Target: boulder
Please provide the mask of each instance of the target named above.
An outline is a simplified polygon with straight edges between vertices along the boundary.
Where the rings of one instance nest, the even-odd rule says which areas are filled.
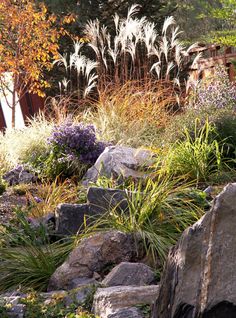
[[[95,272],[100,273],[106,269],[109,266],[118,264],[123,261],[131,261],[135,259],[137,254],[137,241],[132,234],[127,234],[113,230],[114,231],[102,232],[84,239],[80,243],[69,255],[67,259],[53,274],[50,279],[48,290],[64,289],[68,287],[73,279],[83,277],[91,278]]]
[[[158,318],[197,318],[201,317],[206,318],[230,318],[236,317],[236,273],[235,269],[236,259],[235,246],[236,248],[236,237],[235,233],[236,223],[236,182],[226,186],[221,194],[216,197],[211,210],[204,215],[197,223],[185,230],[177,245],[170,251],[162,278],[159,296],[156,305],[156,310],[153,317]]]
[[[87,186],[91,182],[93,183],[97,181],[98,177],[104,176],[108,178],[129,178],[131,177],[136,179],[144,177],[145,175],[144,169],[149,166],[153,163],[153,153],[147,150],[141,149],[135,149],[130,147],[120,146],[108,146],[104,151],[99,157],[93,167],[90,168],[85,175],[84,178],[83,184]]]
[[[91,214],[95,215],[102,214],[103,214],[115,208],[117,210],[128,211],[127,192],[118,189],[114,189],[95,187],[89,187],[87,195],[88,203],[90,207]]]
[[[134,307],[129,307],[131,308],[123,308],[116,311],[112,314],[108,315],[108,318],[144,318],[144,316],[138,308]]]
[[[149,285],[155,281],[155,277],[154,273],[149,266],[146,265],[142,263],[137,263],[123,262],[118,265],[112,269],[112,270],[105,278],[102,283],[104,285],[108,287],[115,286],[127,286],[131,285],[136,286]]]
[[[98,288],[94,296],[93,309],[94,313],[98,316],[103,318],[107,318],[111,315],[115,313],[122,308],[131,307],[138,305],[145,305],[147,304],[152,305],[155,301],[158,295],[159,287],[158,285],[153,285],[149,286],[122,286],[103,288]]]
[[[25,167],[20,165],[16,167],[3,175],[3,179],[11,186],[21,184],[35,183],[38,179],[38,177],[30,172],[28,169],[24,168]]]
[[[63,203],[65,204],[59,204],[56,209],[55,213],[56,225],[56,231],[55,229],[56,234],[64,236],[68,235],[72,235],[76,234],[79,230],[83,228],[85,217],[87,221],[91,215],[91,213],[89,205],[85,204],[69,204]]]

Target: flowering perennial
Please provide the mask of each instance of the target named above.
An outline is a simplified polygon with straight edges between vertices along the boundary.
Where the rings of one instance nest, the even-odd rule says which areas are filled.
[[[106,146],[105,142],[98,141],[96,137],[95,127],[92,125],[86,125],[80,124],[74,125],[71,123],[65,123],[65,124],[55,127],[51,135],[48,139],[49,143],[57,153],[61,153],[61,158],[57,159],[62,162],[65,161],[72,161],[78,159],[83,164],[90,165],[94,164],[99,155],[103,152]]]
[[[228,76],[225,68],[219,65],[216,69],[215,74],[209,78],[207,78],[200,83],[195,92],[195,99],[193,104],[195,109],[219,109],[223,109],[227,108],[234,109],[236,105],[236,87],[234,83],[231,83]]]

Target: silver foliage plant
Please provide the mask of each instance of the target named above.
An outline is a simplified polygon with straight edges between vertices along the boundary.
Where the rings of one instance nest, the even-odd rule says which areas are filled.
[[[116,13],[114,17],[115,35],[111,34],[106,26],[100,24],[99,20],[89,21],[85,28],[85,36],[91,41],[86,44],[78,42],[74,43],[74,51],[69,57],[69,63],[67,55],[62,55],[55,63],[63,65],[66,71],[66,77],[63,81],[59,83],[61,90],[68,91],[68,85],[71,81],[69,74],[73,68],[77,73],[78,95],[84,98],[90,94],[94,88],[103,89],[110,83],[117,84],[124,84],[128,81],[133,80],[141,81],[145,83],[153,79],[156,80],[173,81],[174,85],[180,86],[181,80],[180,81],[181,72],[190,61],[189,51],[197,45],[195,43],[187,49],[181,43],[179,39],[181,32],[175,22],[174,17],[167,17],[164,22],[160,35],[157,31],[154,23],[149,22],[146,17],[140,18],[136,17],[140,6],[134,3],[129,10],[126,19],[121,19]],[[95,60],[91,60],[81,53],[84,46],[89,47],[94,54]],[[192,63],[195,64],[201,55],[197,55]]]

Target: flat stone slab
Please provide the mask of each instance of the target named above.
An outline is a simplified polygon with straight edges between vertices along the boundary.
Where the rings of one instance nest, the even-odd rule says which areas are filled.
[[[105,318],[111,317],[108,315],[114,314],[118,310],[128,307],[132,307],[137,305],[146,304],[152,305],[155,301],[158,296],[159,290],[159,285],[152,285],[148,286],[138,286],[140,287],[132,286],[123,286],[103,288],[98,288],[97,292],[96,292],[94,297],[93,308],[95,315],[100,317]]]

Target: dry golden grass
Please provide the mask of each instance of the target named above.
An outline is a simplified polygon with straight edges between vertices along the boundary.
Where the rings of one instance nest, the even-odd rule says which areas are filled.
[[[45,182],[37,186],[32,193],[32,191],[26,191],[26,195],[31,205],[30,211],[28,215],[36,218],[46,215],[51,212],[55,211],[58,204],[63,203],[76,203],[79,199],[78,187],[74,183],[69,180],[65,180],[64,182],[60,182],[56,178],[52,183],[48,182]],[[38,197],[42,201],[38,202]]]
[[[164,81],[153,81],[148,84],[147,83],[143,84],[135,81],[130,81],[122,86],[108,88],[100,93],[99,101],[97,105],[98,109],[103,109],[109,112],[113,108],[124,120],[129,122],[141,120],[154,124],[157,127],[164,127],[173,113],[173,105],[177,104],[176,98],[176,94],[174,86],[172,82]]]
[[[175,87],[172,82],[164,81],[153,81],[148,84],[144,84],[135,81],[131,81],[122,86],[109,87],[100,93],[98,102],[93,104],[92,110],[85,111],[78,116],[79,120],[92,123],[96,126],[100,134],[100,139],[108,140],[117,143],[121,143],[135,147],[142,146],[151,146],[156,143],[160,132],[172,118],[176,110],[179,106],[177,104]]]

